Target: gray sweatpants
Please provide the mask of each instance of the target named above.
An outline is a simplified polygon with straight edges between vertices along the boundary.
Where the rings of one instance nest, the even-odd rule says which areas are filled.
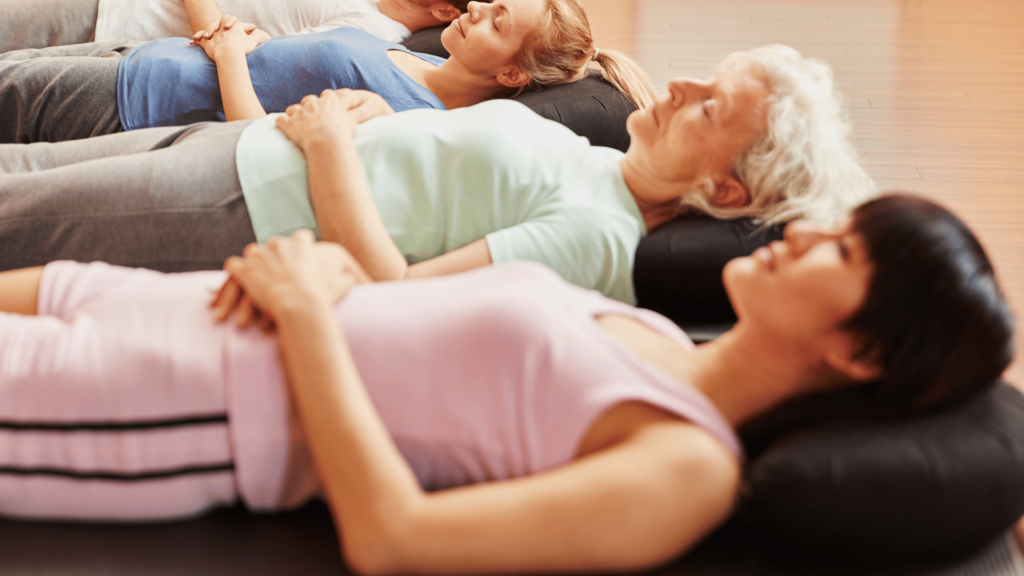
[[[0,0],[0,53],[23,49],[84,43],[93,40],[98,14],[98,0]]]
[[[220,269],[228,256],[239,254],[255,238],[237,175],[234,156],[237,140],[248,121],[138,130],[91,139],[53,144],[0,145],[0,271],[37,265],[60,259],[86,261],[101,260],[120,265],[144,267],[164,271]]]
[[[0,144],[44,142],[58,142],[115,133],[122,131],[117,104],[117,76],[120,59],[139,42],[105,42],[12,51],[0,55]]]

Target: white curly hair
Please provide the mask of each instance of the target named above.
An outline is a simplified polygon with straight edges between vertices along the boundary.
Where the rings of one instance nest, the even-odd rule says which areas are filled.
[[[710,202],[717,183],[710,177],[680,199],[680,211],[695,209],[721,219],[752,217],[765,226],[803,217],[830,225],[848,215],[852,208],[877,195],[877,186],[860,165],[855,151],[849,140],[851,126],[842,104],[842,96],[835,84],[830,67],[821,60],[805,58],[795,49],[781,45],[770,45],[752,50],[730,54],[717,66],[720,71],[753,66],[765,74],[770,92],[767,102],[767,130],[763,137],[735,158],[732,166],[735,177],[747,187],[751,197],[749,204],[739,207],[719,207]]]

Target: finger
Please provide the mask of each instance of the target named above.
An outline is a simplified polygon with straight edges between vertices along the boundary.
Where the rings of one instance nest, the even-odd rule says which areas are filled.
[[[213,309],[213,315],[216,321],[220,322],[226,320],[236,305],[242,294],[241,287],[233,280],[229,278],[221,287],[210,304]]]
[[[348,112],[356,123],[360,124],[373,117],[373,111],[370,107],[363,104],[362,102],[347,110]]]
[[[239,270],[243,262],[243,258],[236,256],[231,256],[225,260],[225,263],[223,269],[227,271],[232,275]]]
[[[250,34],[257,30],[257,26],[256,25],[251,23],[248,23],[244,25],[243,30],[246,34]]]
[[[287,241],[287,239],[279,236],[274,236],[269,238],[265,244],[265,248],[270,251],[274,252],[278,252],[283,244]]]
[[[311,230],[303,228],[298,230],[292,235],[292,239],[305,244],[314,244],[316,240],[315,236]]]
[[[295,114],[297,112],[301,109],[301,105],[297,104],[293,104],[293,105],[288,106],[285,111],[286,114],[290,116],[291,115]]]
[[[257,243],[250,243],[244,248],[243,253],[243,257],[249,258],[259,254],[260,250],[260,245]]]
[[[314,105],[318,101],[319,97],[316,95],[311,94],[304,97],[299,103],[304,107],[310,107]]]
[[[272,319],[269,315],[262,314],[257,325],[262,333],[268,335],[273,335],[276,331],[276,327]]]
[[[255,314],[255,309],[247,295],[243,294],[238,303],[235,309],[234,323],[238,328],[243,329],[248,327],[253,323]]]

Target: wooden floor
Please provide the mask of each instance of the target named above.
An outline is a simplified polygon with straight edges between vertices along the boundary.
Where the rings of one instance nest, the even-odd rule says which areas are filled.
[[[830,63],[845,94],[855,129],[855,142],[866,168],[884,189],[917,191],[943,202],[964,218],[979,235],[994,261],[1004,290],[1024,324],[1024,0],[583,0],[600,48],[620,49],[636,57],[663,90],[667,79],[676,76],[710,77],[718,60],[730,52],[778,42]],[[1005,376],[1024,390],[1024,335],[1022,331],[1017,358]]]

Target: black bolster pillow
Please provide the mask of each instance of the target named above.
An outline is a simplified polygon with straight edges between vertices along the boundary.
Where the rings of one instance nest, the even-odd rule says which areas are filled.
[[[768,446],[749,463],[746,477],[747,487],[740,513],[765,539],[819,558],[863,565],[899,562],[915,562],[961,557],[976,551],[1009,528],[1024,512],[1024,395],[1004,382],[999,382],[967,404],[943,412],[888,422],[845,418],[843,412],[857,408],[854,390],[803,399],[760,418],[741,432],[752,455]],[[795,431],[777,433],[799,419],[824,421]],[[764,434],[775,437],[764,441]]]
[[[634,289],[638,305],[666,316],[685,329],[694,325],[733,323],[736,319],[721,280],[722,271],[728,261],[736,257],[748,255],[757,248],[782,237],[782,226],[758,227],[750,218],[724,221],[702,216],[685,216],[674,220],[660,227],[642,239],[636,251],[633,274]]]

